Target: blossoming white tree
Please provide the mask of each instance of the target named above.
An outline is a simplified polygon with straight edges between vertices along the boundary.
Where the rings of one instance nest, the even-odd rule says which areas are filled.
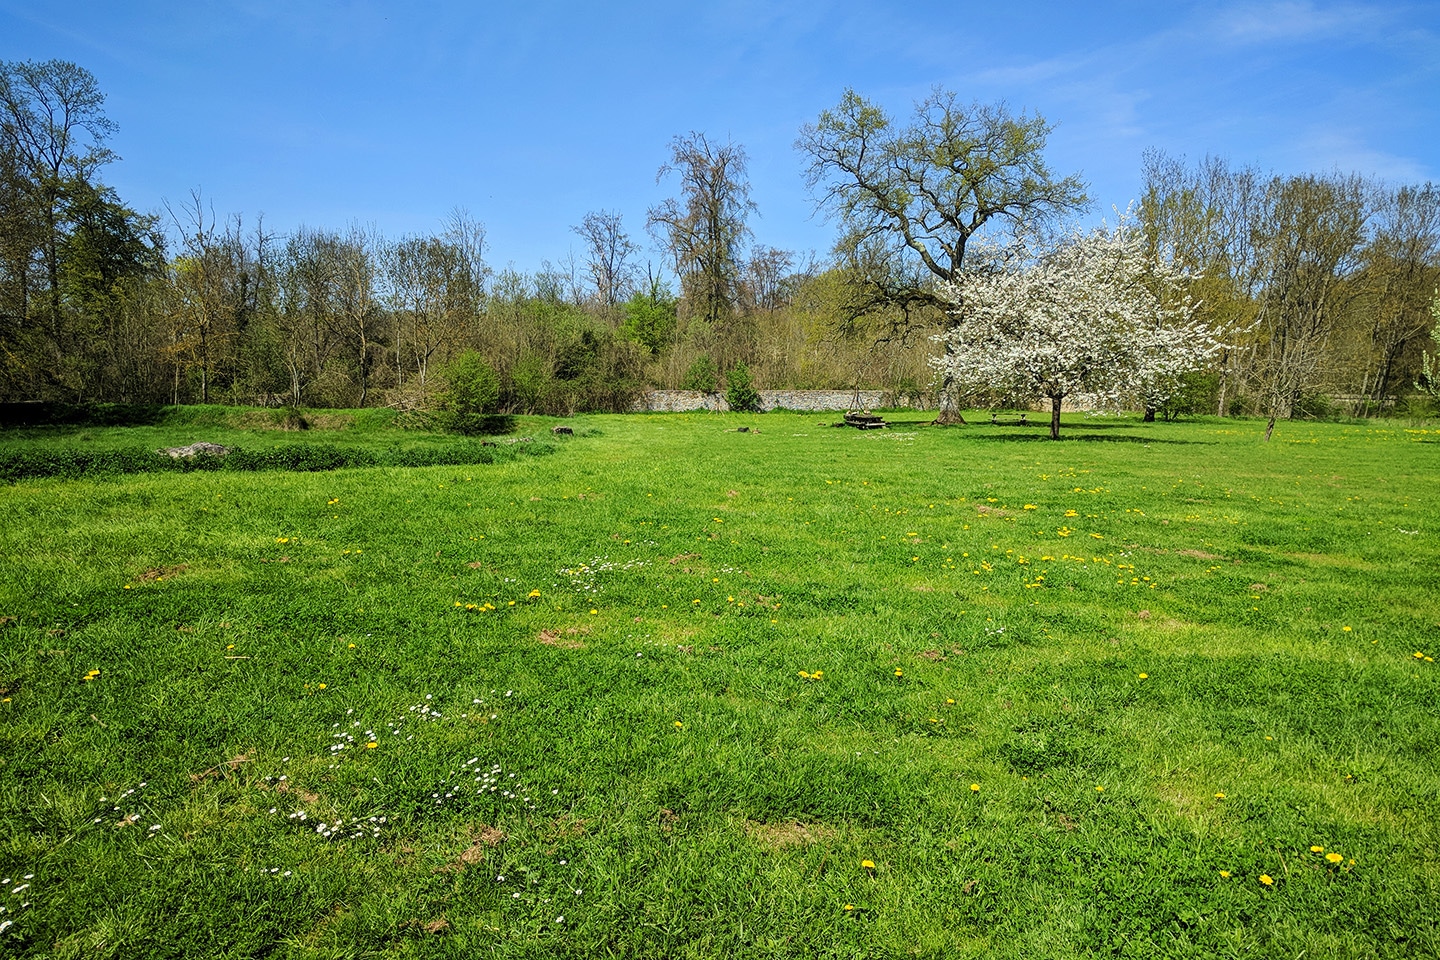
[[[1436,400],[1440,400],[1440,354],[1433,356],[1425,350],[1422,354],[1422,369],[1420,378],[1415,384],[1416,388],[1424,391]],[[1436,324],[1431,332],[1431,339],[1440,345],[1440,293],[1430,303],[1430,312]]]
[[[1222,346],[1218,333],[1195,318],[1195,307],[1184,294],[1185,273],[1146,258],[1141,236],[1123,218],[1117,226],[1069,236],[1056,245],[1040,248],[1031,240],[1003,250],[988,251],[984,265],[941,289],[955,306],[956,326],[936,338],[947,346],[935,365],[953,381],[1026,400],[1051,400],[1051,439],[1059,439],[1060,407],[1067,396],[1115,406],[1134,399],[1151,406],[1162,404],[1184,373],[1198,368]]]

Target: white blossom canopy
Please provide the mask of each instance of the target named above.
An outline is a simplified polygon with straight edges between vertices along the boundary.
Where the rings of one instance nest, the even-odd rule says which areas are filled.
[[[982,266],[941,287],[959,322],[937,338],[946,350],[934,363],[955,383],[1025,400],[1049,399],[1053,405],[1052,435],[1058,435],[1058,411],[1064,398],[1117,408],[1136,400],[1152,408],[1163,403],[1178,385],[1180,376],[1201,366],[1223,346],[1219,333],[1195,318],[1196,306],[1185,294],[1187,274],[1147,258],[1140,233],[1123,220],[1114,227],[1073,234],[1044,249],[1025,239],[1006,249],[986,251]]]

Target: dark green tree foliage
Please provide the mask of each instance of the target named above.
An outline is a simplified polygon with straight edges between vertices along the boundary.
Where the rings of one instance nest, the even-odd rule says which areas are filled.
[[[677,303],[666,286],[653,279],[647,292],[636,291],[624,305],[625,313],[621,331],[626,338],[645,347],[653,355],[657,355],[671,345],[677,329]]]
[[[761,399],[747,365],[741,362],[735,365],[726,376],[726,400],[730,410],[738,412],[759,412]]]
[[[695,359],[686,372],[681,384],[682,389],[714,394],[718,390],[719,372],[713,359],[708,355],[701,355]]]
[[[68,182],[90,180],[97,168],[113,158],[103,144],[116,127],[103,113],[104,98],[94,77],[87,70],[67,61],[0,62],[0,148],[10,154],[22,177],[31,211],[39,216],[44,227],[39,252],[45,271],[44,317],[57,350],[64,338],[61,283],[60,245],[66,231],[65,211]]]
[[[55,61],[0,62],[0,347],[7,359],[0,380],[0,394],[35,399],[93,399],[97,393],[113,392],[132,341],[121,339],[118,320],[138,297],[135,282],[156,270],[161,258],[153,221],[126,207],[98,178],[98,169],[114,158],[103,144],[116,127],[103,113],[104,98],[93,75],[72,63]]]
[[[502,372],[501,407],[507,411],[567,415],[584,410],[627,410],[643,388],[643,369],[638,345],[617,335],[603,322],[572,303],[560,299],[552,292],[537,296],[530,295],[510,305],[521,342]]]
[[[299,406],[385,405],[416,412],[458,404],[448,373],[468,370],[474,353],[493,372],[494,404],[445,410],[447,416],[625,410],[646,387],[679,386],[715,394],[729,383],[799,388],[878,387],[953,401],[956,393],[933,378],[928,335],[960,320],[937,293],[973,265],[974,241],[1033,229],[1083,206],[1083,183],[1051,172],[1044,157],[1049,124],[998,105],[965,104],[939,89],[899,118],[851,91],[799,134],[811,189],[842,229],[831,260],[799,264],[791,253],[751,242],[745,151],[695,133],[673,139],[660,179],[679,180],[673,197],[650,209],[647,227],[668,253],[680,287],[676,293],[630,262],[637,253],[616,212],[591,212],[576,229],[585,252],[530,275],[488,269],[483,226],[458,210],[432,233],[389,240],[357,227],[272,233],[234,218],[218,220],[197,192],[164,225],[130,207],[102,179],[114,130],[96,79],[76,64],[54,61],[0,64],[0,402],[159,404],[213,402]],[[1440,192],[1433,186],[1391,186],[1341,174],[1275,177],[1209,157],[1195,169],[1154,152],[1146,157],[1141,219],[1154,257],[1191,270],[1190,296],[1214,325],[1235,331],[1211,375],[1198,376],[1155,415],[1179,416],[1208,398],[1213,411],[1294,416],[1325,410],[1394,410],[1424,375],[1432,325],[1428,305],[1440,280]]]
[[[458,433],[471,434],[495,432],[501,381],[497,373],[481,354],[472,350],[467,350],[454,359],[444,372],[447,387],[437,396],[437,404],[442,414],[442,423],[448,429]]]

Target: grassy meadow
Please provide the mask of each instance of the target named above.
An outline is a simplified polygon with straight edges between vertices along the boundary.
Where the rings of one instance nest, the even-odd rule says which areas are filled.
[[[572,437],[550,438],[548,421],[521,417],[516,429],[552,452],[472,465],[295,472],[191,472],[14,481],[0,491],[0,957],[1440,957],[1440,600],[1440,430],[1403,423],[1281,424],[1265,445],[1262,422],[1207,419],[1170,425],[1068,415],[1058,444],[1037,428],[928,427],[920,414],[895,414],[890,431],[832,429],[833,414],[577,416]],[[247,442],[259,425],[215,422],[5,431],[0,449]],[[334,443],[395,444],[390,433],[336,421]]]

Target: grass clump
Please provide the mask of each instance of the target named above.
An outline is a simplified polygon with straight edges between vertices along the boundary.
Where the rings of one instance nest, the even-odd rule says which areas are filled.
[[[440,429],[413,428],[408,417],[388,410],[308,411],[214,407],[188,408],[138,408],[115,406],[85,408],[17,406],[32,422],[0,432],[0,482],[11,483],[49,478],[113,477],[120,474],[213,471],[240,472],[269,471],[318,472],[369,467],[408,467],[487,464],[554,452],[554,442],[517,434],[521,429],[548,430],[548,420],[468,413],[464,431],[506,435],[489,439],[459,438]],[[171,457],[165,449],[188,446],[199,439],[229,448],[227,454]],[[447,419],[442,427],[456,426]]]

